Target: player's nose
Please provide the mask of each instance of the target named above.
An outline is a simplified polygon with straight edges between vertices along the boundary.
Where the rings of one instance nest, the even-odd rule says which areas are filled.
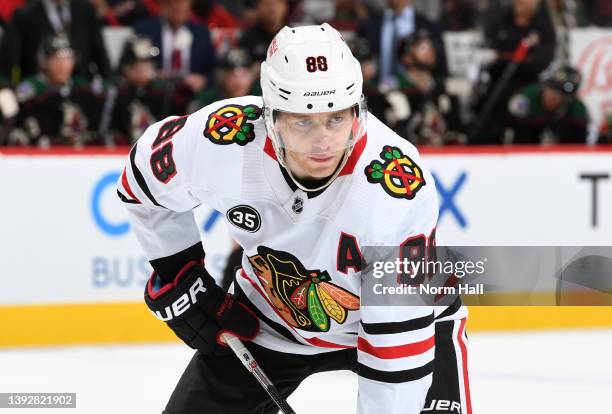
[[[331,140],[332,136],[331,131],[327,128],[325,124],[318,123],[312,133],[312,137],[313,147],[319,149],[326,149],[330,147]]]
[[[329,134],[321,134],[323,135],[319,135],[313,140],[313,144],[312,146],[314,151],[317,152],[324,152],[330,149],[331,147],[331,140]]]

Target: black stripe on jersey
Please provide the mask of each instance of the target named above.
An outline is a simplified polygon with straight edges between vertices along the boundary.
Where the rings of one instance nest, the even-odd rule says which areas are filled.
[[[165,208],[157,202],[152,194],[149,189],[143,176],[136,166],[135,159],[137,144],[135,144],[130,152],[130,160],[133,173],[138,185],[145,194],[153,204],[159,207]]]
[[[361,324],[365,333],[373,335],[394,334],[417,330],[425,328],[431,325],[434,321],[434,315],[433,313],[429,315],[405,321],[397,322],[375,323],[367,323],[361,322]]]
[[[183,250],[172,255],[148,261],[155,271],[160,277],[163,284],[171,283],[185,265],[192,261],[198,262],[203,260],[205,256],[203,246],[201,242],[197,242],[197,243]]]
[[[425,407],[430,407],[432,400],[447,400],[460,402],[461,398],[459,373],[460,369],[457,362],[461,360],[462,356],[457,354],[455,350],[454,326],[461,323],[461,320],[449,320],[451,321],[436,322],[435,331],[435,366],[432,384],[428,391]]]
[[[128,198],[124,195],[118,190],[117,191],[118,196],[122,202],[132,204],[141,204],[140,202]]]
[[[433,372],[433,361],[432,361],[418,368],[399,371],[383,371],[371,368],[363,364],[359,363],[357,365],[357,373],[362,377],[377,381],[389,383],[400,383],[418,380]]]
[[[258,318],[264,322],[273,329],[284,337],[290,340],[295,343],[302,345],[304,345],[296,339],[287,328],[278,323],[273,321],[263,314],[247,297],[244,293],[237,281],[234,281],[234,293],[238,296],[239,300],[243,302],[256,314]]]
[[[460,297],[456,297],[458,298],[450,305],[439,315],[435,318],[438,319],[445,318],[450,316],[458,312],[462,306],[462,302]]]

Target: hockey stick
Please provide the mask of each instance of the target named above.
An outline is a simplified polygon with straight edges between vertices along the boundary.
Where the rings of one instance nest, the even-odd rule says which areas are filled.
[[[230,334],[226,333],[221,336],[250,373],[254,376],[283,414],[296,414],[285,399],[281,396],[279,392],[260,367],[257,362],[239,338]]]
[[[502,73],[489,98],[485,103],[481,111],[478,116],[478,119],[475,125],[470,131],[469,136],[472,140],[478,138],[484,126],[485,122],[489,121],[488,117],[504,91],[519,66],[525,59],[530,49],[540,41],[536,33],[533,33],[521,40],[521,41],[513,53],[512,58]]]

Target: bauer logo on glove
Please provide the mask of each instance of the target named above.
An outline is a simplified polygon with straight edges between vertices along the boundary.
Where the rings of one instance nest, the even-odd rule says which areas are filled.
[[[185,293],[169,305],[164,308],[163,314],[159,311],[152,311],[157,318],[163,321],[168,321],[179,316],[191,307],[191,305],[197,303],[198,298],[197,295],[198,292],[206,292],[202,278],[197,278],[195,282],[190,286],[188,293]],[[174,284],[168,284],[156,292],[153,291],[151,286],[153,278],[149,280],[148,287],[148,293],[151,298],[154,299],[158,297],[175,286]]]

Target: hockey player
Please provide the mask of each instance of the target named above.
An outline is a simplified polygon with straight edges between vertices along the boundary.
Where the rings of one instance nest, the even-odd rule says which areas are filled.
[[[510,99],[508,106],[508,140],[514,143],[530,144],[545,143],[558,143],[562,144],[571,143],[581,144],[586,142],[589,119],[588,110],[577,94],[582,80],[580,73],[574,68],[570,66],[563,66],[556,70],[540,84],[536,84],[525,87]]]
[[[103,85],[98,82],[90,82],[80,76],[73,76],[76,61],[73,48],[65,35],[55,35],[44,40],[38,53],[40,70],[37,74],[26,79],[16,87],[16,91],[20,106],[20,110],[17,120],[17,128],[9,135],[9,141],[13,144],[45,146],[77,146],[99,144],[95,131],[98,127],[100,108],[103,102]]]
[[[172,99],[166,96],[167,84],[163,79],[156,77],[154,59],[159,53],[159,49],[153,46],[151,40],[145,37],[135,36],[125,42],[119,65],[121,73],[117,88],[117,95],[113,110],[111,129],[115,132],[115,141],[119,144],[133,143],[141,136],[149,125],[164,117],[163,110],[166,99]],[[175,110],[175,106],[170,105]]]
[[[253,69],[253,63],[249,53],[245,49],[235,48],[228,52],[226,56],[221,60],[217,76],[217,82],[204,90],[197,95],[194,103],[198,109],[213,102],[223,99],[238,97],[248,95],[260,95],[259,84],[255,80],[256,75]]]
[[[126,203],[137,236],[155,270],[146,286],[145,300],[151,311],[196,351],[163,412],[170,414],[205,413],[277,413],[276,407],[226,347],[221,334],[230,333],[242,339],[285,398],[295,390],[303,379],[316,372],[349,369],[359,374],[358,413],[401,414],[471,412],[466,360],[465,309],[458,303],[443,309],[426,306],[372,306],[365,304],[361,277],[368,264],[364,246],[402,246],[417,254],[434,245],[438,206],[434,182],[415,148],[373,117],[368,117],[362,94],[361,68],[338,32],[327,24],[282,29],[271,42],[261,69],[262,97],[248,96],[215,102],[188,116],[172,116],[151,126],[134,146],[118,184],[119,197]],[[236,275],[231,294],[223,292],[206,270],[203,248],[192,210],[203,202],[225,214],[231,237],[244,248],[242,268]],[[319,392],[335,393],[331,388]]]

